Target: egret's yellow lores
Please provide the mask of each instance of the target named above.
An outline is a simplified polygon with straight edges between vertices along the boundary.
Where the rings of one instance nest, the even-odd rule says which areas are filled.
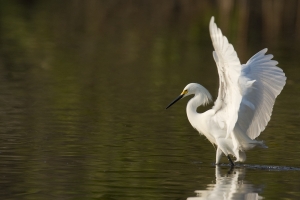
[[[212,17],[209,25],[209,29],[214,49],[213,56],[217,66],[219,77],[219,89],[217,98],[212,109],[202,113],[197,113],[197,107],[207,104],[212,100],[210,93],[202,85],[195,83],[191,83],[186,86],[180,96],[173,101],[167,108],[182,98],[191,95],[195,96],[189,100],[186,109],[188,119],[192,126],[207,138],[213,144],[217,146],[216,157],[216,164],[219,164],[222,154],[226,155],[233,167],[234,164],[229,155],[236,157],[235,162],[244,162],[246,159],[245,151],[253,148],[257,146],[267,148],[265,144],[261,141],[255,140],[266,127],[270,119],[275,100],[282,90],[286,81],[286,77],[282,69],[276,66],[278,62],[272,59],[273,55],[266,55],[267,49],[263,49],[250,58],[246,64],[241,64],[236,52],[233,47],[214,22],[214,17]]]

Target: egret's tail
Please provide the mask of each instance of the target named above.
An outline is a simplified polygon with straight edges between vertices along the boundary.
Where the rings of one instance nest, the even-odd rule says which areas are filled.
[[[257,142],[256,145],[257,147],[264,148],[268,148],[268,145],[267,147],[263,141],[255,141]]]

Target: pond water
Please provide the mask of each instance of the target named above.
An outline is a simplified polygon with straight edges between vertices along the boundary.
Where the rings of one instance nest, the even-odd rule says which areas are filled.
[[[300,199],[300,147],[299,142],[300,110],[300,56],[300,9],[298,1],[209,1],[130,1],[89,1],[79,0],[70,2],[60,1],[14,1],[9,0],[0,2],[0,199],[99,199],[103,200],[126,199],[278,199]],[[218,75],[212,56],[212,47],[208,30],[209,18],[214,15],[216,21],[235,48],[243,64],[254,54],[265,47],[273,54],[288,78],[286,86],[277,99],[269,125],[259,138],[267,143],[268,149],[255,149],[248,152],[246,165],[230,170],[224,156],[221,167],[214,167],[215,149],[204,137],[199,135],[190,125],[185,114],[186,98],[167,110],[165,108],[182,90],[187,83],[198,82],[207,88],[216,99],[218,87]],[[199,112],[205,111],[213,104],[199,108]]]

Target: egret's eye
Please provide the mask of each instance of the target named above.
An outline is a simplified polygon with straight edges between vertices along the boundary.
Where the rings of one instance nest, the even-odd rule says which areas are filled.
[[[184,90],[181,94],[182,95],[184,95],[188,93],[188,90]]]

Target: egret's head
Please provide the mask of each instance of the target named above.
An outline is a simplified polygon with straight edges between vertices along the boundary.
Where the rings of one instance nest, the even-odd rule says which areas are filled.
[[[182,97],[185,97],[193,94],[200,93],[203,89],[207,90],[204,87],[199,84],[195,83],[190,83],[183,89],[183,93],[182,91],[181,95],[184,94],[184,96]]]
[[[209,92],[202,86],[200,84],[194,83],[190,83],[185,87],[180,95],[165,108],[167,109],[177,102],[178,101],[183,98],[190,95],[195,94],[204,94],[206,100],[202,103],[206,104],[210,102],[212,97],[211,96]]]

